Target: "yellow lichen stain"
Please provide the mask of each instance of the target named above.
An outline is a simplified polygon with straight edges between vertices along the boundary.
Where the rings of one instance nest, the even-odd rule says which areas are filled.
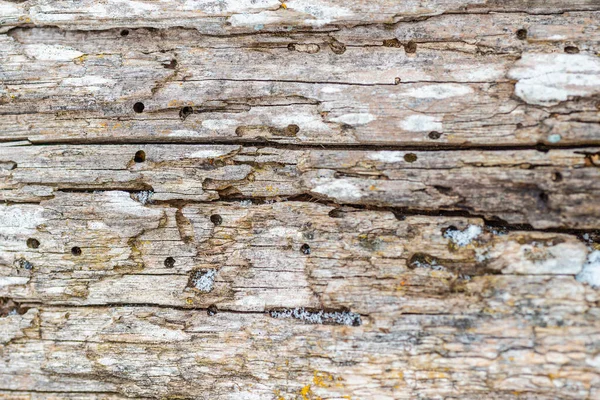
[[[188,298],[187,297],[186,302],[188,305],[192,305],[193,304],[193,300],[192,298]]]
[[[313,382],[317,387],[326,388],[330,386],[330,382],[334,382],[334,378],[332,375],[325,372],[314,371]]]
[[[286,4],[284,3],[282,3],[281,6],[281,8],[286,9],[288,8]]]
[[[183,103],[182,101],[178,100],[172,100],[168,102],[168,107],[178,107],[182,105]]]
[[[279,192],[277,191],[279,190],[271,185],[267,185],[265,189],[268,192],[275,193]]]
[[[377,190],[377,187],[374,185],[370,185],[369,188],[369,190],[373,191]]]
[[[87,54],[84,54],[78,57],[73,59],[73,62],[76,64],[81,64],[85,62],[87,60],[88,56]]]

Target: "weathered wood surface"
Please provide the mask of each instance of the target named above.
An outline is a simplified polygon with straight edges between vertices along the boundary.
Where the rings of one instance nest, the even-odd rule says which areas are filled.
[[[151,191],[153,201],[206,201],[251,198],[276,200],[306,195],[339,203],[403,208],[412,211],[434,212],[438,210],[461,211],[515,224],[528,224],[538,228],[563,228],[597,229],[600,204],[596,199],[600,192],[600,148],[584,148],[543,152],[535,150],[507,151],[342,151],[317,149],[299,150],[263,147],[188,145],[156,145],[88,146],[62,145],[8,147],[0,160],[0,200],[15,202],[33,202],[52,197],[58,191],[109,190]]]
[[[248,400],[403,399],[600,399],[600,1],[514,0],[341,1],[269,0],[214,1],[30,0],[0,2],[0,399],[244,399]]]
[[[0,121],[9,128],[0,131],[0,140],[61,141],[223,141],[232,142],[264,140],[291,143],[391,144],[396,145],[483,145],[504,146],[543,143],[550,145],[600,144],[600,137],[597,96],[600,92],[600,61],[596,54],[600,36],[598,12],[575,12],[558,16],[515,14],[445,15],[427,20],[386,26],[368,25],[322,33],[290,32],[275,35],[258,32],[252,35],[213,37],[188,29],[150,30],[116,30],[70,32],[55,28],[16,28],[2,36],[0,106]],[[132,106],[139,101],[145,105],[143,113],[136,113]],[[579,54],[564,54],[564,48],[575,49]],[[519,38],[518,30],[526,30],[526,38]]]

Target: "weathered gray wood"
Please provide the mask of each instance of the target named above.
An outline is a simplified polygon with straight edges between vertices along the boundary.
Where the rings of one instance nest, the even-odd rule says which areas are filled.
[[[372,0],[242,0],[238,1],[0,0],[0,400],[226,399],[230,400],[419,399],[595,399],[600,397],[600,110],[600,2],[596,0]]]
[[[4,252],[0,295],[16,300],[19,311],[0,320],[1,327],[12,327],[4,339],[4,368],[0,373],[0,385],[11,390],[114,392],[137,396],[165,396],[272,399],[275,393],[285,398],[338,396],[408,398],[425,393],[473,398],[485,393],[500,398],[524,391],[528,396],[594,397],[598,389],[597,357],[584,348],[600,340],[597,313],[598,291],[582,278],[581,271],[596,252],[571,235],[534,232],[504,232],[483,227],[480,220],[415,216],[400,220],[390,212],[345,209],[331,215],[332,207],[313,203],[293,202],[253,205],[235,203],[190,205],[180,208],[139,203],[124,192],[64,193],[39,205],[10,205],[0,209]],[[360,313],[360,326],[316,325],[292,318],[276,318],[263,312],[297,307]],[[189,280],[195,270],[217,270],[214,286],[208,292],[189,287]],[[27,238],[37,238],[39,247],[27,248]],[[79,257],[69,253],[73,244],[83,249]],[[164,265],[165,257],[174,257],[173,268]],[[300,251],[303,243],[310,244],[310,255]],[[146,305],[177,306],[181,309],[151,307]],[[208,306],[215,307],[216,315],[207,315]],[[217,225],[210,216],[221,216]]]
[[[4,250],[0,295],[20,301],[60,304],[155,304],[171,306],[210,306],[239,311],[262,311],[280,308],[348,309],[364,315],[382,312],[435,313],[478,313],[500,300],[494,296],[473,302],[489,286],[508,287],[518,296],[524,296],[540,283],[581,286],[570,277],[580,274],[591,252],[576,237],[552,233],[526,232],[507,233],[484,227],[478,219],[427,217],[408,217],[401,221],[390,212],[347,210],[307,202],[286,202],[258,205],[234,202],[229,204],[202,204],[177,207],[141,204],[126,192],[101,192],[96,194],[78,193],[59,193],[55,199],[36,205],[11,205],[0,208],[0,227],[10,235],[2,240]],[[204,286],[193,281],[199,271],[210,274]],[[36,239],[40,246],[32,249],[27,239]],[[81,249],[81,254],[70,254],[75,246]]]
[[[397,207],[418,211],[453,210],[500,219],[513,223],[526,223],[538,228],[555,227],[597,229],[600,203],[593,200],[598,196],[600,171],[599,148],[552,150],[546,153],[534,150],[512,151],[365,151],[297,150],[233,146],[146,145],[90,146],[61,145],[8,147],[1,159],[0,201],[29,202],[49,198],[61,190],[152,190],[154,201],[208,201],[233,198],[285,198],[308,194],[317,198],[348,204]],[[144,162],[134,162],[137,151],[144,152]]]
[[[55,25],[65,29],[97,30],[118,27],[148,27],[166,28],[183,26],[197,29],[204,33],[215,34],[238,33],[251,33],[262,30],[329,29],[344,25],[379,24],[432,16],[448,13],[487,13],[491,12],[558,13],[568,11],[598,11],[600,7],[597,0],[535,0],[524,3],[518,0],[429,0],[425,2],[414,0],[398,2],[386,0],[377,0],[366,2],[359,0],[338,0],[320,1],[290,0],[286,1],[274,0],[244,0],[233,3],[225,1],[163,2],[148,0],[125,2],[114,0],[99,2],[91,0],[80,1],[66,0],[57,1],[39,0],[17,2],[4,0],[2,4],[2,26],[5,30],[14,26],[41,25]]]
[[[600,62],[594,53],[599,41],[596,13],[574,13],[559,17],[521,15],[512,21],[516,26],[509,28],[507,15],[446,15],[439,24],[432,20],[396,25],[394,29],[366,26],[323,34],[292,33],[281,35],[265,34],[217,38],[204,36],[193,30],[175,29],[166,31],[136,30],[122,38],[119,29],[99,32],[66,32],[53,28],[17,29],[2,37],[3,82],[0,121],[9,128],[0,133],[0,140],[63,141],[106,140],[155,141],[236,141],[264,139],[288,143],[312,143],[452,145],[599,144],[597,102],[591,97],[600,93]],[[555,54],[575,43],[580,54]],[[143,114],[134,113],[133,104],[141,101],[145,106]],[[527,40],[519,40],[516,31],[527,28]],[[482,26],[493,26],[495,31],[482,31]],[[461,27],[450,32],[442,26]],[[297,130],[285,131],[292,124]]]

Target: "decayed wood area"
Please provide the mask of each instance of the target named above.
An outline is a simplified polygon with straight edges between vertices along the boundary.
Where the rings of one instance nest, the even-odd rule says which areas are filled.
[[[244,399],[248,400],[419,399],[599,399],[600,389],[600,1],[596,0],[343,0],[201,0],[179,1],[141,0],[0,0],[0,399]]]

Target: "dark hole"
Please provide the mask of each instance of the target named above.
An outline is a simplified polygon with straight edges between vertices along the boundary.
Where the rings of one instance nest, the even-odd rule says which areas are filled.
[[[299,126],[294,124],[293,124],[286,126],[286,134],[291,135],[296,135],[300,130]]]
[[[442,135],[442,133],[435,131],[433,131],[429,133],[428,136],[430,139],[435,140],[439,139]]]
[[[301,252],[306,255],[309,255],[311,252],[310,246],[307,244],[303,244],[300,248]]]
[[[458,228],[456,226],[452,225],[446,228],[442,229],[442,233],[444,236],[447,232],[451,232],[458,231]]]
[[[293,43],[289,43],[287,47],[289,51],[294,51],[296,49],[296,45]]]
[[[216,226],[221,225],[223,220],[221,216],[217,214],[212,214],[210,218],[211,222]]]
[[[418,158],[416,154],[412,153],[408,153],[404,155],[404,160],[409,163],[413,163],[413,162],[417,161]]]
[[[540,200],[544,203],[547,203],[549,199],[549,197],[547,193],[543,192],[542,191],[539,195]]]
[[[74,246],[76,247],[72,247],[71,250],[72,255],[76,256],[80,256],[82,253],[82,251],[80,247]]]
[[[383,42],[383,46],[386,47],[393,47],[398,48],[402,47],[402,45],[400,41],[396,38],[394,38],[392,39],[384,40]]]
[[[566,46],[564,49],[565,53],[572,54],[576,54],[580,52],[579,48],[574,46]]]
[[[181,109],[179,114],[182,119],[184,119],[188,117],[189,115],[193,114],[193,108],[189,106],[186,106]]]
[[[526,29],[519,29],[516,33],[517,37],[519,40],[523,40],[527,39],[527,37],[528,33]]]
[[[142,150],[140,150],[136,152],[134,156],[134,160],[136,163],[140,163],[145,161],[146,159],[146,155],[144,151]]]
[[[124,37],[128,35],[129,34],[129,30],[125,29],[121,31],[120,34],[120,35]]]
[[[210,316],[212,316],[216,315],[218,311],[217,307],[213,304],[209,306],[207,310],[207,314]]]
[[[416,53],[417,47],[417,46],[416,42],[410,41],[405,45],[405,52],[408,53]]]
[[[28,239],[27,240],[27,247],[31,248],[36,249],[40,246],[40,242],[36,239],[34,238],[30,238]]]
[[[543,144],[543,143],[539,143],[535,145],[537,151],[545,153],[549,152],[549,147]]]
[[[134,104],[133,108],[136,113],[141,113],[143,112],[145,107],[143,103],[139,102],[138,102]]]
[[[344,214],[345,213],[341,210],[336,208],[334,209],[333,209],[328,213],[329,217],[334,218],[343,218]]]
[[[552,175],[552,180],[555,182],[559,182],[563,180],[562,174],[559,172],[554,172]]]
[[[177,65],[177,61],[174,59],[173,59],[167,64],[163,64],[163,67],[167,69],[175,69]]]
[[[168,257],[164,260],[164,264],[166,268],[173,268],[175,264],[175,259],[172,257]]]

